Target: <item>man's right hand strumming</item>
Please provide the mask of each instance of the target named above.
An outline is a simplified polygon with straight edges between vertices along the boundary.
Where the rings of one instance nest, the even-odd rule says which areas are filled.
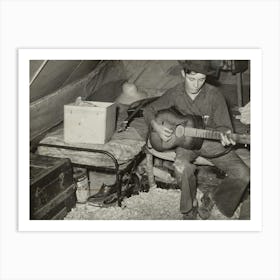
[[[154,131],[156,131],[160,137],[163,141],[168,142],[171,138],[173,131],[170,129],[164,126],[159,124],[154,120],[152,120],[151,123],[151,125]]]

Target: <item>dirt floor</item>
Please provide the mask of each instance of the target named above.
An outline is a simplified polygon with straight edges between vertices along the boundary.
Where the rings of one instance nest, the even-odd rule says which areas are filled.
[[[109,207],[98,207],[87,204],[77,204],[75,209],[74,207],[65,218],[67,220],[182,220],[182,215],[179,210],[180,190],[176,189],[169,189],[153,188],[146,192],[142,192],[138,195],[135,195],[129,198],[125,198],[120,208],[116,205]],[[211,212],[211,215],[208,220],[226,220],[230,218],[226,217],[214,206]],[[230,219],[238,219],[240,211],[240,206]],[[197,196],[199,204],[201,203],[201,199],[203,195],[201,191],[198,189]],[[197,219],[200,219],[199,215]]]

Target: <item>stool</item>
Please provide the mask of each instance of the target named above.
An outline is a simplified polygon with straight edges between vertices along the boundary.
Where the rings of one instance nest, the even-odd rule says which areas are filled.
[[[155,187],[157,186],[155,181],[154,170],[154,166],[153,161],[154,163],[154,157],[165,160],[170,161],[175,161],[176,154],[175,151],[173,151],[159,152],[152,148],[150,144],[151,143],[147,143],[144,150],[146,154],[146,168],[149,186],[151,188]],[[214,166],[210,161],[200,156],[194,161],[194,164],[199,165],[203,165]]]

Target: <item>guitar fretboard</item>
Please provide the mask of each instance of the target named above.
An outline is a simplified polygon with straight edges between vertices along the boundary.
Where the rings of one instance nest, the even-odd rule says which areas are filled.
[[[220,131],[211,130],[199,129],[189,127],[185,127],[184,130],[184,134],[185,136],[201,138],[207,139],[220,140],[221,138]],[[231,134],[231,138],[238,143],[245,144],[250,144],[250,135],[248,134]]]
[[[220,133],[219,131],[215,131],[209,130],[199,129],[187,127],[185,127],[185,134],[186,136],[202,138],[208,139],[219,140],[221,139]]]

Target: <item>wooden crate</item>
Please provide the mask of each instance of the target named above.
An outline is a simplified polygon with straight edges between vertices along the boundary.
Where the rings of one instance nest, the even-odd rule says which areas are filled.
[[[99,144],[103,144],[110,140],[111,137],[115,130],[116,124],[116,107],[114,103],[106,102],[99,102],[87,101],[82,105],[70,104],[64,106],[64,141],[68,143],[76,143]]]

